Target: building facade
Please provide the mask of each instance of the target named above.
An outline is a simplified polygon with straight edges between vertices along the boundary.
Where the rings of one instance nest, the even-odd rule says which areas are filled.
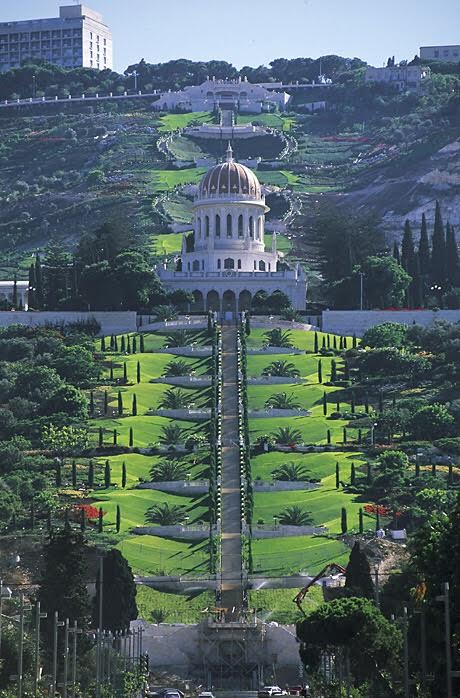
[[[457,63],[460,62],[460,45],[447,45],[445,46],[428,46],[420,47],[420,58],[423,60],[428,60]]]
[[[167,111],[179,109],[185,111],[214,111],[214,109],[234,109],[241,112],[259,113],[263,111],[269,111],[276,107],[282,111],[286,109],[290,99],[290,95],[283,91],[270,90],[261,85],[249,83],[247,79],[227,80],[218,80],[211,78],[197,86],[187,86],[179,91],[170,91],[160,94],[158,100],[153,103],[153,109]]]
[[[276,248],[276,235],[273,236],[272,250],[265,250],[265,215],[268,211],[260,184],[252,170],[234,161],[232,151],[229,145],[226,161],[211,168],[202,178],[194,204],[194,231],[192,243],[184,235],[181,255],[174,271],[163,269],[159,271],[160,279],[168,290],[184,289],[194,295],[194,310],[214,310],[225,314],[250,309],[252,300],[256,293],[264,291],[269,295],[276,291],[281,291],[289,298],[292,306],[298,310],[304,310],[306,297],[306,276],[300,264],[291,269],[283,262]]]
[[[41,59],[64,68],[88,67],[101,70],[113,68],[113,54],[112,37],[109,27],[103,23],[102,15],[83,5],[73,5],[71,6],[61,6],[59,17],[42,19],[6,22],[0,22],[0,72],[4,72],[21,65],[25,59]]]
[[[423,91],[424,85],[431,76],[431,71],[429,67],[417,65],[400,65],[402,66],[367,67],[365,75],[365,82],[385,83],[394,86],[398,91],[403,92],[410,91],[419,92]]]

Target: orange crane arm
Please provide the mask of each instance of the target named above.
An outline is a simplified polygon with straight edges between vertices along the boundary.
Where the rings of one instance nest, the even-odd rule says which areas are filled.
[[[329,572],[337,572],[345,574],[347,569],[335,563],[329,563],[304,587],[297,593],[293,600],[296,604],[300,611],[305,615],[305,613],[302,607],[302,603],[305,597],[309,590],[317,581],[323,577]]]

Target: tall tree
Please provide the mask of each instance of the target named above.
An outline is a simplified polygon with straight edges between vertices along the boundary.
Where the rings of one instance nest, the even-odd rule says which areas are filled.
[[[103,628],[114,632],[128,630],[131,621],[137,619],[138,611],[136,601],[136,587],[131,569],[119,550],[113,548],[105,555],[103,563],[103,594],[102,598],[103,620]],[[100,584],[98,579],[93,609],[93,621],[97,626],[98,618]]]
[[[419,243],[418,249],[420,265],[420,269],[422,276],[426,277],[429,275],[431,266],[431,259],[427,225],[425,213],[423,213],[421,227]]]
[[[413,236],[410,222],[407,218],[404,227],[404,233],[402,242],[401,253],[401,263],[404,269],[410,274],[410,269],[415,250],[414,245]]]
[[[345,587],[351,591],[353,595],[370,599],[374,599],[374,587],[372,581],[369,562],[364,552],[361,550],[359,542],[355,542],[350,555],[346,571],[346,576]]]
[[[431,275],[434,282],[444,288],[446,283],[446,245],[445,234],[441,211],[439,202],[437,201],[436,203],[434,229],[432,240],[432,252]]]
[[[393,246],[393,257],[397,262],[399,265],[401,262],[400,250],[397,242],[395,239]]]
[[[34,309],[36,306],[36,282],[35,265],[32,263],[29,268],[28,277],[28,307]]]
[[[447,282],[450,287],[458,287],[460,284],[460,269],[458,248],[454,228],[449,222],[446,227],[446,272]]]
[[[40,256],[37,252],[35,259],[35,273],[36,285],[35,298],[36,308],[40,311],[43,307],[43,276]]]

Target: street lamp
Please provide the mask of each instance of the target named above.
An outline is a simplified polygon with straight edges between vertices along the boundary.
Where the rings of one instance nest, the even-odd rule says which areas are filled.
[[[377,423],[373,423],[372,425],[371,423],[371,434],[370,432],[371,438],[371,445],[373,446],[375,443],[374,431],[376,426],[377,426]]]
[[[442,305],[442,286],[439,284],[433,284],[430,288],[430,290],[434,292],[438,297],[438,301],[441,307]]]
[[[360,279],[360,309],[362,312],[363,308],[363,282],[364,274],[361,270],[359,273]]]

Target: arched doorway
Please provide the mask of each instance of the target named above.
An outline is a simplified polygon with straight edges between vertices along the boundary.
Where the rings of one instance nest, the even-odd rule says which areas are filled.
[[[204,301],[202,292],[198,290],[194,290],[192,294],[194,299],[193,303],[191,307],[191,310],[196,312],[199,311],[203,311],[204,309]]]
[[[220,312],[220,300],[217,291],[213,290],[208,292],[207,297],[206,306],[208,311],[215,311]]]
[[[252,298],[251,294],[248,290],[244,290],[240,292],[239,297],[239,311],[243,311],[245,310],[250,311],[251,307],[251,302]]]
[[[222,308],[222,312],[236,312],[236,299],[235,294],[232,290],[228,290],[223,293]]]

